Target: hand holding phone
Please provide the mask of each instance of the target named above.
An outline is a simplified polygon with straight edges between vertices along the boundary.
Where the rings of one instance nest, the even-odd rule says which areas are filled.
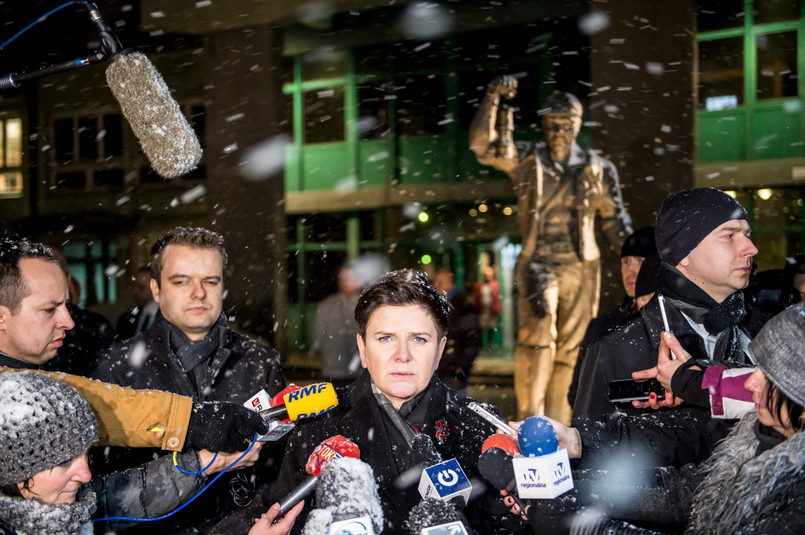
[[[657,379],[638,380],[630,379],[623,380],[616,380],[608,382],[608,400],[613,403],[622,403],[634,401],[648,401],[651,393],[656,394],[656,399],[665,399],[665,389]]]

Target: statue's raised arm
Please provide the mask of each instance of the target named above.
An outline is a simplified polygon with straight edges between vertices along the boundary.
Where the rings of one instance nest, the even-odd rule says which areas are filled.
[[[513,126],[513,108],[505,104],[501,105],[500,98],[511,99],[516,96],[518,83],[516,78],[511,75],[503,75],[495,78],[488,84],[486,93],[476,113],[470,126],[469,137],[470,146],[479,162],[484,165],[488,165],[510,174],[518,165],[518,155],[512,139]]]

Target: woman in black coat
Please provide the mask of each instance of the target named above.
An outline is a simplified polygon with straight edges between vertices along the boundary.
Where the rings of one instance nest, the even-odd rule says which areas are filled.
[[[281,499],[306,477],[305,465],[314,449],[323,441],[335,435],[342,435],[359,446],[361,459],[374,469],[385,518],[384,534],[402,534],[411,508],[421,501],[418,486],[423,468],[455,457],[471,481],[477,478],[477,463],[483,441],[496,429],[466,408],[471,399],[451,391],[434,374],[445,346],[449,308],[447,300],[433,288],[424,272],[402,270],[386,274],[369,284],[360,297],[355,313],[358,330],[358,346],[365,373],[339,393],[339,406],[319,417],[301,422],[289,440],[279,477],[272,490],[272,499]],[[488,489],[471,498],[465,512],[471,525],[485,533],[493,533],[506,511],[496,490]],[[302,514],[303,519],[312,506],[308,506]],[[304,522],[299,521],[296,528],[300,530]]]

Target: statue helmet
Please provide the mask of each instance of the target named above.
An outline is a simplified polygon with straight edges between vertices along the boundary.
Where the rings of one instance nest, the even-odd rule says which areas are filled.
[[[578,98],[571,93],[555,90],[546,100],[543,107],[543,115],[567,115],[580,118],[583,114],[583,108],[581,103]]]

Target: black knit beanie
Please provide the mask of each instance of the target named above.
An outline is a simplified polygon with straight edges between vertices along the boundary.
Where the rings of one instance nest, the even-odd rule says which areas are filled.
[[[75,389],[48,376],[30,371],[0,373],[0,487],[28,480],[36,474],[69,460],[88,448],[98,437],[96,420],[87,402]]]
[[[668,195],[662,204],[657,217],[655,228],[656,244],[660,258],[671,266],[675,266],[693,250],[705,237],[722,224],[731,220],[748,220],[748,216],[744,208],[734,199],[722,191],[714,188],[698,188],[676,192]]]
[[[805,303],[797,303],[789,307],[768,321],[749,345],[749,352],[766,377],[793,401],[805,407],[805,354],[802,350],[805,346]]]
[[[635,256],[645,258],[656,252],[655,235],[654,227],[649,226],[637,230],[627,237],[623,244],[621,251],[621,258],[628,256]]]

